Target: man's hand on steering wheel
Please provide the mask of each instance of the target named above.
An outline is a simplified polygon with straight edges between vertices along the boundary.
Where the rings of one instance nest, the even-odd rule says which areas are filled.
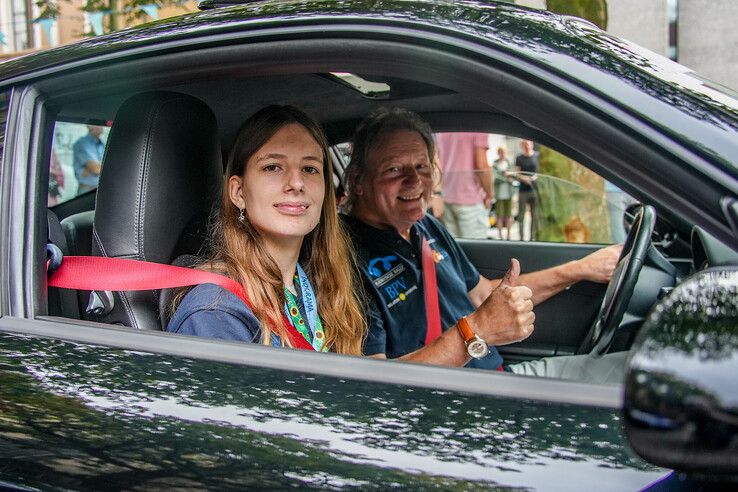
[[[613,273],[620,259],[623,246],[622,244],[615,244],[598,250],[591,254],[579,260],[579,266],[581,270],[581,280],[585,280],[598,283],[606,283],[610,281]]]
[[[591,353],[595,355],[601,355],[605,353],[613,340],[631,298],[650,245],[652,236],[656,221],[656,213],[654,208],[648,205],[642,205],[638,210],[631,228],[623,246],[593,326],[579,349],[577,353]]]

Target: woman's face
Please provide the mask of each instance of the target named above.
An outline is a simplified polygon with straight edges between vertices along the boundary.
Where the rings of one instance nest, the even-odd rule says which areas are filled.
[[[316,227],[320,219],[325,190],[323,153],[320,146],[303,126],[298,124],[288,124],[280,129],[260,148],[247,161],[243,177],[233,176],[229,179],[229,191],[231,199],[235,206],[244,210],[247,218],[266,240],[281,243],[302,239]]]

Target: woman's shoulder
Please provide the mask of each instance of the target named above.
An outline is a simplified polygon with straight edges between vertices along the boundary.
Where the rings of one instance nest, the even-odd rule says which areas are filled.
[[[252,311],[244,302],[231,292],[215,284],[199,284],[186,294],[175,312],[167,327],[167,331],[218,338],[235,339],[249,341],[254,338],[259,329],[259,322]]]
[[[177,309],[177,312],[184,311],[217,310],[233,313],[247,313],[253,316],[251,309],[239,298],[234,294],[221,286],[208,283],[198,285],[193,288],[185,295]]]

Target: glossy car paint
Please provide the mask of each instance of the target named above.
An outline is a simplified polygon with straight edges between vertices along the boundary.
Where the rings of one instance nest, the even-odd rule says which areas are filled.
[[[285,32],[311,39],[323,36],[410,40],[458,51],[487,64],[492,58],[505,67],[517,67],[522,78],[550,77],[552,91],[597,95],[596,108],[639,135],[649,135],[676,155],[691,154],[689,172],[710,175],[735,194],[738,117],[736,102],[673,66],[582,22],[506,5],[445,2],[282,2],[252,4],[168,19],[20,59],[0,65],[0,91],[16,86],[2,168],[3,206],[0,277],[2,292],[0,333],[0,482],[45,489],[257,488],[408,488],[590,490],[635,490],[667,474],[633,456],[623,439],[617,389],[548,381],[544,389],[532,382],[490,374],[349,359],[355,370],[342,377],[335,368],[349,362],[306,355],[280,365],[285,351],[185,340],[93,328],[101,334],[84,342],[80,325],[33,319],[39,301],[33,296],[34,252],[25,240],[43,227],[19,220],[24,203],[32,204],[23,170],[34,151],[21,146],[44,118],[28,109],[36,93],[26,85],[87,68],[196,47],[275,39]],[[730,227],[715,210],[720,196],[709,197],[711,232],[732,238]],[[697,192],[695,211],[686,207],[685,216],[705,214]],[[178,353],[171,345],[188,346]]]
[[[43,489],[97,490],[178,487],[215,489],[299,487],[425,490],[429,488],[478,489],[483,488],[561,490],[569,489],[634,490],[665,474],[633,457],[622,440],[621,417],[618,411],[474,395],[211,362],[38,338],[0,334],[1,432],[3,463],[0,479]]]

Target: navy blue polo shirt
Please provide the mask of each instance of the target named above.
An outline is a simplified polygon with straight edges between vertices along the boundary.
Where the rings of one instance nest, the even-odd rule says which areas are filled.
[[[343,217],[356,248],[357,258],[368,297],[365,308],[367,312],[368,335],[364,345],[364,355],[383,353],[389,358],[400,357],[424,346],[427,329],[425,298],[422,276],[422,237],[426,237],[430,246],[435,252],[438,295],[442,329],[446,330],[455,325],[457,321],[475,310],[467,294],[478,284],[481,276],[442,224],[429,214],[412,226],[410,242],[401,237],[395,229],[378,229],[351,217]],[[494,347],[490,347],[490,354],[482,359],[470,361],[466,366],[494,370],[502,364],[502,358]]]

